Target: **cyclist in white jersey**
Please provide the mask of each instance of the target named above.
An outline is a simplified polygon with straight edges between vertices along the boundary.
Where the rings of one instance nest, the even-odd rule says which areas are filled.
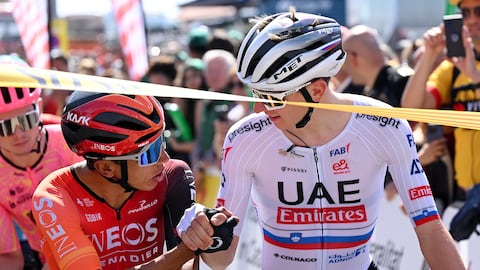
[[[378,269],[370,256],[370,240],[379,216],[385,174],[388,167],[410,218],[424,255],[431,269],[466,269],[451,237],[439,217],[428,182],[419,161],[411,130],[407,121],[395,118],[294,106],[275,101],[294,101],[365,106],[388,107],[385,103],[368,97],[334,92],[328,88],[328,79],[337,73],[347,55],[341,48],[341,35],[339,23],[330,18],[304,13],[298,13],[293,10],[259,19],[243,41],[238,54],[238,77],[251,88],[256,96],[273,102],[255,105],[256,112],[233,125],[225,138],[222,165],[222,182],[217,203],[229,210],[214,217],[211,224],[218,225],[233,213],[240,218],[239,226],[235,227],[233,241],[229,249],[215,254],[202,254],[203,260],[213,269],[222,269],[232,262],[238,242],[250,196],[256,209],[263,234],[262,269],[332,269]],[[186,211],[185,218],[177,228],[184,243],[192,249],[205,247],[213,230],[205,217],[200,224],[195,221],[189,223],[189,216],[202,216],[201,208],[197,205]]]

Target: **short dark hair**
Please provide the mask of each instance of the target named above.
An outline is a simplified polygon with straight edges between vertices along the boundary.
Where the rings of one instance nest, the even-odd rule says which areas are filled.
[[[177,75],[177,68],[174,59],[170,57],[166,56],[161,56],[163,57],[159,57],[152,62],[147,72],[147,76],[160,73],[164,75],[173,82],[176,79]]]

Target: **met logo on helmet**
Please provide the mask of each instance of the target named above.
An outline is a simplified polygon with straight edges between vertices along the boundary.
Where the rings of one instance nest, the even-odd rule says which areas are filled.
[[[289,75],[298,68],[300,67],[299,65],[302,61],[301,56],[298,56],[290,61],[280,69],[280,71],[274,74],[273,75],[274,79],[278,81],[283,79]]]
[[[67,111],[66,120],[70,122],[71,122],[85,126],[87,126],[90,124],[88,123],[90,119],[89,117],[77,115],[76,113],[68,112]]]

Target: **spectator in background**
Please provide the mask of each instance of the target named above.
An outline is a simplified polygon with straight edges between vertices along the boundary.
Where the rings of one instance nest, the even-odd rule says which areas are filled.
[[[342,66],[338,73],[329,80],[329,85],[334,91],[339,92],[361,94],[363,91],[364,85],[357,85],[353,83],[351,75],[348,72],[345,66]],[[349,34],[351,30],[347,28],[347,27],[341,25],[342,39],[344,41]]]
[[[181,103],[178,104],[181,112],[183,112],[186,128],[185,126],[184,137],[176,139],[176,136],[170,136],[169,142],[173,151],[185,153],[185,161],[192,167],[191,156],[195,146],[195,139],[197,136],[196,131],[200,121],[200,108],[198,99],[183,99]],[[193,58],[186,60],[182,68],[179,86],[191,89],[206,90],[208,88],[205,81],[204,72],[204,64],[202,59]]]
[[[197,196],[197,202],[212,208],[215,204],[218,191],[220,184],[219,177],[221,166],[221,160],[223,148],[224,140],[228,130],[234,123],[253,112],[253,104],[249,102],[239,101],[228,104],[224,104],[216,107],[215,112],[213,146],[212,147],[217,158],[216,163],[210,166],[208,171],[202,174],[197,174],[200,176],[196,178]],[[243,96],[251,96],[251,93],[247,86],[240,81],[237,76],[233,76],[231,84],[232,84],[231,94]]]
[[[397,72],[396,67],[389,65],[382,46],[386,46],[382,41],[376,30],[364,25],[359,25],[350,29],[350,31],[343,42],[344,49],[348,54],[344,65],[346,70],[351,75],[354,85],[364,85],[364,90],[361,94],[381,100],[395,107],[399,107],[402,94],[408,78],[401,75]]]
[[[196,132],[196,142],[192,158],[193,169],[199,183],[202,182],[208,187],[205,192],[207,195],[200,195],[202,202],[204,198],[212,198],[208,195],[216,195],[220,181],[220,174],[219,161],[221,157],[215,150],[214,144],[215,128],[215,120],[219,117],[235,103],[221,100],[201,100],[197,102],[199,107],[197,112],[200,117]],[[204,73],[207,86],[209,91],[228,93],[232,93],[232,77],[234,76],[236,68],[236,61],[234,56],[229,51],[218,49],[214,49],[206,52],[203,58],[205,69]],[[205,204],[213,208],[214,200]]]
[[[207,50],[220,49],[226,50],[227,51],[235,55],[237,50],[238,50],[238,44],[234,44],[234,40],[231,38],[226,30],[221,28],[218,28],[213,30],[211,36],[207,45]]]
[[[103,77],[119,79],[128,80],[129,78],[127,74],[120,69],[110,67],[110,68],[105,69],[102,74]]]
[[[463,15],[463,29],[462,36],[465,47],[465,57],[450,58],[443,61],[436,67],[438,56],[444,53],[445,47],[445,35],[443,25],[429,29],[423,34],[425,50],[415,67],[415,72],[408,82],[402,101],[402,106],[417,108],[447,108],[462,111],[472,111],[479,112],[480,96],[478,92],[478,83],[480,83],[480,61],[478,56],[480,51],[480,18],[475,11],[480,5],[480,0],[450,0],[452,4],[458,5]],[[478,150],[480,146],[480,131],[460,128],[456,128],[454,132],[455,142],[454,165],[455,178],[460,188],[458,198],[462,197],[462,191],[467,191],[474,185],[480,183],[480,154]]]
[[[94,59],[93,59],[89,57],[85,57],[81,59],[78,64],[76,70],[77,73],[89,75],[97,75],[97,65]]]
[[[60,123],[60,116],[67,99],[72,91],[66,90],[60,90],[44,89],[42,92],[43,108],[43,112],[58,116],[58,118],[55,122]],[[51,69],[66,72],[70,72],[69,66],[69,62],[68,57],[62,54],[60,50],[53,50],[50,55],[51,65]]]
[[[44,177],[55,170],[81,160],[70,152],[63,138],[59,125],[43,125],[41,118],[41,88],[24,88],[2,87],[0,98],[0,199],[0,265],[2,269],[25,269],[34,270],[41,269],[44,257],[40,252],[40,236],[31,218],[32,202],[31,198],[34,191]],[[8,55],[0,55],[0,63],[14,65],[23,67],[28,66],[26,62],[16,56]],[[20,230],[20,236],[16,234],[15,223]]]
[[[203,25],[191,29],[188,35],[188,55],[192,58],[202,58],[205,53],[208,49],[207,46],[210,39],[210,30],[207,26]]]
[[[234,55],[227,51],[218,49],[210,50],[204,55],[203,60],[205,67],[205,71],[204,71],[206,83],[209,91],[225,93],[231,93],[232,88],[231,77],[235,74],[236,66],[236,61]],[[212,144],[214,133],[214,121],[216,117],[216,110],[223,105],[229,105],[231,101],[213,100],[201,100],[198,105],[202,107],[198,111],[201,117],[197,132],[197,143],[195,157],[195,161],[197,160],[203,162],[216,164],[217,157],[212,148],[213,144]]]

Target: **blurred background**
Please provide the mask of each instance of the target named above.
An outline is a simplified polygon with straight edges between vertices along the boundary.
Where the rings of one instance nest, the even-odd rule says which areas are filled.
[[[219,27],[244,33],[248,26],[248,18],[258,15],[287,11],[289,6],[294,5],[298,11],[311,12],[333,17],[343,25],[350,27],[359,24],[363,24],[376,28],[383,38],[394,50],[401,49],[402,40],[410,40],[420,37],[425,30],[440,23],[443,15],[448,7],[447,0],[268,0],[175,0],[171,1],[141,0],[144,15],[145,31],[149,55],[159,54],[161,50],[180,50],[186,45],[189,30],[199,25],[205,25],[215,29]],[[76,55],[94,54],[98,57],[108,52],[111,57],[122,57],[119,31],[114,16],[111,0],[85,0],[79,1],[57,0],[43,0],[47,3],[48,15],[48,27],[50,35],[50,51],[58,49],[64,54],[72,56],[74,61]],[[0,53],[17,53],[22,54],[23,50],[16,24],[12,14],[14,6],[9,0],[0,0]]]

